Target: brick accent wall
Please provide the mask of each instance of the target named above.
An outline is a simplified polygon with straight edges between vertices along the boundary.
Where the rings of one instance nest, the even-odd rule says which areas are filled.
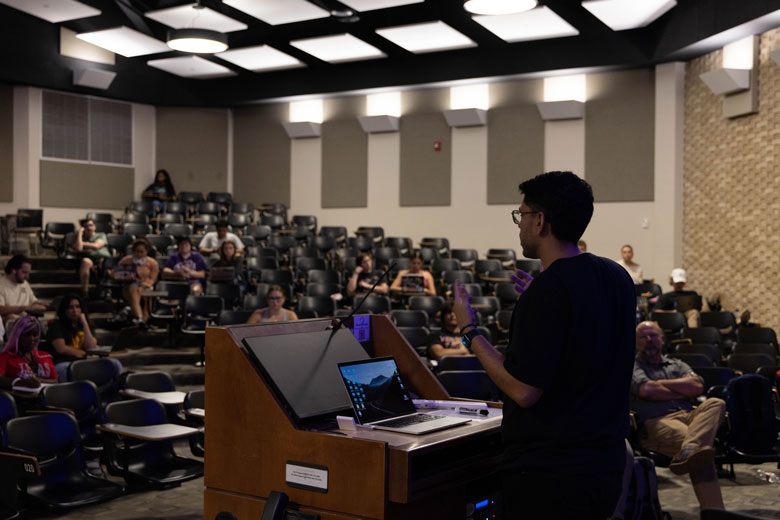
[[[780,29],[775,29],[760,36],[760,64],[758,72],[759,104],[758,113],[733,119],[722,118],[722,97],[712,94],[700,78],[700,74],[720,67],[722,52],[716,51],[687,63],[685,85],[683,264],[688,271],[688,287],[709,298],[716,293],[723,293],[726,310],[749,309],[753,320],[780,330],[780,67],[769,57],[769,52],[780,47]],[[669,290],[668,282],[664,280],[664,290]]]

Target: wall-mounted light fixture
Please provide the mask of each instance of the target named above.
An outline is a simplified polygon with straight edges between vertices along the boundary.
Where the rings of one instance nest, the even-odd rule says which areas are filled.
[[[586,75],[553,76],[544,78],[544,101],[537,102],[537,107],[543,120],[559,120],[580,119],[584,118],[585,112],[586,88]]]
[[[298,138],[319,137],[321,134],[321,125],[323,118],[323,106],[322,99],[307,100],[290,102],[289,109],[289,120],[282,123],[289,137],[294,139]]]
[[[110,85],[116,77],[116,72],[95,68],[81,68],[73,71],[73,81],[74,85],[82,86],[104,90],[108,89]]]
[[[386,92],[366,95],[366,115],[357,117],[365,133],[374,133],[397,132],[399,129],[399,121],[401,110],[401,96],[400,92]]]
[[[489,88],[488,84],[474,84],[452,87],[450,89],[450,109],[444,111],[444,115],[447,122],[450,127],[459,127],[482,126],[486,125],[487,121],[487,110],[489,107]]]
[[[702,74],[699,76],[713,93],[724,97],[723,111],[724,117],[731,118],[757,112],[757,75],[754,71],[758,64],[758,36],[750,36],[724,46],[722,56],[722,67]]]

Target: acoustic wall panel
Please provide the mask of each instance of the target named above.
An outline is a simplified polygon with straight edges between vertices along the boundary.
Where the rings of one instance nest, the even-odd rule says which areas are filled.
[[[325,100],[323,110],[325,120],[322,125],[322,162],[321,207],[327,208],[367,207],[368,172],[367,167],[367,156],[368,136],[363,130],[357,118],[362,114],[365,102],[363,95]]]
[[[227,190],[228,122],[228,109],[164,107],[156,107],[156,167],[165,169],[170,173],[173,184],[177,191],[223,192]],[[237,196],[236,201],[245,202],[257,202]]]
[[[233,109],[233,164],[234,168],[233,181],[235,198],[256,204],[268,202],[281,202],[289,207],[291,196],[291,142],[282,125],[288,114],[288,107],[285,103]]]
[[[135,168],[82,163],[40,160],[40,203],[42,207],[84,208],[122,210],[133,198]]]
[[[13,202],[13,86],[4,83],[0,83],[0,202]]]
[[[534,79],[490,84],[491,107],[488,117],[488,145],[487,204],[520,204],[522,197],[517,188],[520,183],[543,172],[544,168],[544,124],[535,103],[543,98],[543,81]]]
[[[447,89],[429,89],[402,93],[402,114],[400,128],[400,206],[449,206],[451,202],[451,136],[450,129],[442,113],[448,107],[449,93]]]
[[[585,178],[592,185],[596,202],[649,201],[654,200],[654,153],[655,81],[653,69],[636,69],[588,75],[585,123]]]

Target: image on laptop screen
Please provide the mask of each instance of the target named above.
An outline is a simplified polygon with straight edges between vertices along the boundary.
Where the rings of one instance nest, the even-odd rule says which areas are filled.
[[[413,414],[416,410],[400,376],[394,358],[377,358],[358,362],[341,364],[339,368],[360,423],[368,423],[402,415]]]

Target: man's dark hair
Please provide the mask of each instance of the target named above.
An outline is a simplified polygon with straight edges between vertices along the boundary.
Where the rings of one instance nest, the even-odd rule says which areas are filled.
[[[181,235],[183,236],[178,236],[175,238],[177,246],[183,243],[188,243],[192,246],[192,242],[188,236],[187,236]]]
[[[590,222],[593,212],[593,195],[591,187],[587,182],[568,171],[552,171],[537,176],[520,184],[519,189],[523,193],[525,203],[533,209],[544,212],[546,221],[550,223],[552,234],[560,241],[572,243],[577,243]]]
[[[228,220],[222,219],[221,219],[217,221],[215,225],[215,228],[228,228],[229,226],[229,224]]]
[[[6,264],[4,269],[7,274],[10,274],[12,270],[17,270],[25,263],[31,264],[30,259],[24,255],[20,254],[16,254],[10,258]]]

